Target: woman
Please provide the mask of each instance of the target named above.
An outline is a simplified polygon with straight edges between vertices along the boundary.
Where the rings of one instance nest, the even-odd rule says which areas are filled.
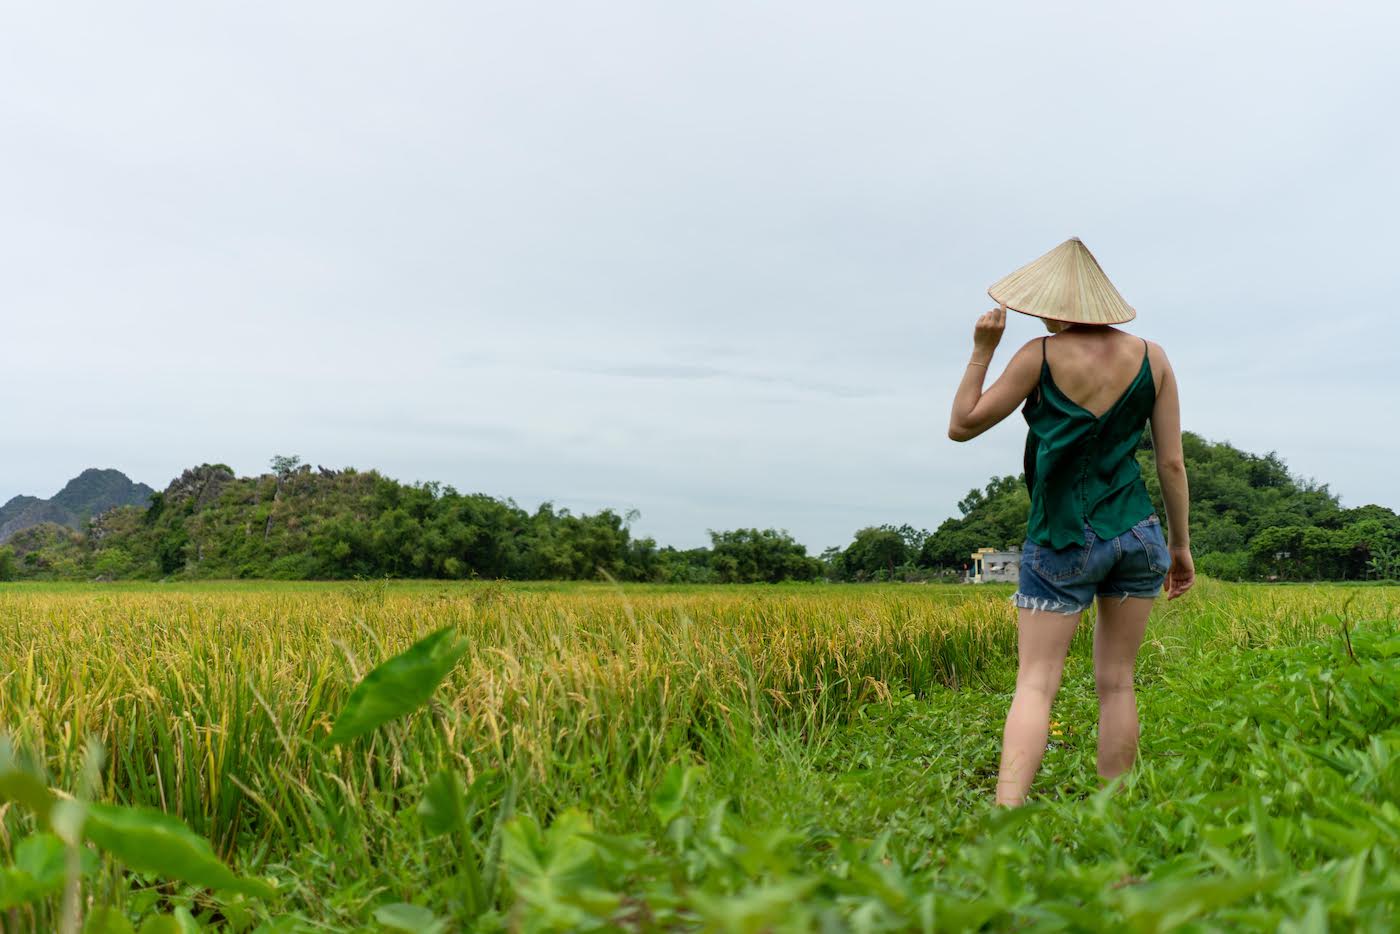
[[[1024,464],[1031,502],[1017,593],[1019,662],[1015,693],[1006,721],[996,803],[1015,807],[1023,802],[1046,747],[1051,703],[1058,689],[1068,648],[1083,611],[1098,597],[1093,659],[1100,710],[1097,772],[1106,781],[1128,770],[1134,762],[1139,734],[1132,671],[1154,599],[1166,583],[1169,600],[1184,594],[1195,582],[1188,527],[1188,490],[1180,431],[1177,383],[1163,348],[1112,326],[1136,316],[1076,237],[988,289],[999,305],[976,321],[972,355],[954,399],[948,436],[957,442],[970,440],[1003,420],[1020,404],[1029,427]],[[1007,308],[1043,318],[1051,336],[1034,339],[1018,349],[999,378],[984,393],[983,382],[1004,329]],[[1170,536],[1166,541],[1135,457],[1136,444],[1149,420]]]

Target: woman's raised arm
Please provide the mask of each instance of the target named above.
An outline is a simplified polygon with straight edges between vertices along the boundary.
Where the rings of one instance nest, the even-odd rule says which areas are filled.
[[[1006,316],[1005,305],[983,314],[975,325],[972,355],[953,400],[948,433],[950,439],[961,442],[974,438],[1000,422],[1022,402],[1036,386],[1039,378],[1038,340],[1032,340],[1018,350],[1002,374],[984,394],[982,387],[992,358],[1004,332]]]

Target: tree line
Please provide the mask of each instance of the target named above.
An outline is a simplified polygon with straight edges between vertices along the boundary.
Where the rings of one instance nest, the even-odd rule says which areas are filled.
[[[1007,475],[971,491],[957,504],[959,513],[932,532],[910,525],[868,527],[855,532],[849,544],[812,555],[784,530],[749,528],[709,532],[710,546],[681,550],[631,533],[636,514],[607,509],[580,515],[546,502],[531,512],[510,501],[434,483],[405,484],[372,471],[313,469],[295,457],[278,457],[261,477],[237,477],[227,465],[207,464],[186,471],[144,507],[126,506],[104,512],[78,531],[51,524],[26,529],[0,550],[0,579],[142,579],[187,578],[346,579],[366,577],[614,580],[683,583],[742,583],[796,581],[904,581],[958,579],[977,548],[1018,546],[1024,538],[1029,501],[1023,477]],[[1325,486],[1294,477],[1276,454],[1255,455],[1187,433],[1183,436],[1191,487],[1193,548],[1199,572],[1221,578],[1278,580],[1400,578],[1400,515],[1376,504],[1345,510]],[[1149,490],[1164,517],[1147,433],[1138,452]]]
[[[1183,432],[1183,446],[1188,469],[1192,552],[1198,573],[1229,580],[1331,580],[1400,579],[1400,517],[1391,509],[1374,504],[1345,509],[1326,485],[1294,476],[1276,453],[1254,455],[1222,442],[1210,442],[1191,432]],[[952,566],[964,561],[979,547],[1008,547],[1023,543],[1030,501],[1023,476],[993,478],[983,489],[972,491],[958,504],[960,516],[947,520],[926,540],[915,566]],[[1166,520],[1148,431],[1143,433],[1137,455],[1148,490],[1160,515]]]

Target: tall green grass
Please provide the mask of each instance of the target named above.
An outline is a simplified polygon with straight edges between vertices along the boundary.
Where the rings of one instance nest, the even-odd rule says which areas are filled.
[[[541,828],[579,803],[594,812],[601,829],[628,831],[653,819],[655,790],[673,777],[678,762],[740,758],[759,748],[820,749],[873,710],[955,696],[989,698],[1009,687],[1015,656],[1014,610],[1003,587],[824,587],[726,588],[395,584],[365,582],[348,585],[30,586],[0,588],[0,710],[14,742],[41,762],[58,787],[74,789],[92,737],[107,751],[91,796],[113,804],[149,806],[178,818],[238,870],[279,879],[275,910],[353,927],[393,894],[405,900],[434,885],[456,885],[465,851],[501,847],[502,800]],[[1327,616],[1347,601],[1355,619],[1393,614],[1396,588],[1266,588],[1205,582],[1184,600],[1160,604],[1141,658],[1141,681],[1151,686],[1185,665],[1319,639],[1330,632]],[[445,626],[462,638],[461,658],[421,712],[335,746],[326,742],[354,687],[374,665]],[[455,775],[482,798],[449,866],[410,813],[442,774]],[[214,911],[212,897],[136,884],[113,863],[97,885],[113,903],[133,914],[182,897]],[[12,855],[27,820],[13,809],[4,815],[0,852]],[[1087,625],[1071,650],[1081,665],[1091,649]],[[218,902],[217,917],[232,920],[238,911]]]

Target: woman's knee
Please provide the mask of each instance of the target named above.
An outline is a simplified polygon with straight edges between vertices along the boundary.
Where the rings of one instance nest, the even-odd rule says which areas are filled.
[[[1038,666],[1029,669],[1024,668],[1018,672],[1016,687],[1017,692],[1031,696],[1052,699],[1057,692],[1060,685],[1062,672]]]
[[[1132,692],[1134,688],[1133,671],[1131,666],[1120,667],[1115,666],[1095,670],[1095,685],[1097,694],[1101,698],[1116,696]]]

